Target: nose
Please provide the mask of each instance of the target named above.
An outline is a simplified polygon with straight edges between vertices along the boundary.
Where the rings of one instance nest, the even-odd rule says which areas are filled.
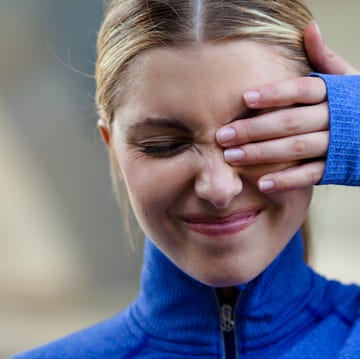
[[[199,167],[199,171],[195,181],[195,193],[200,198],[211,203],[215,207],[220,209],[225,208],[230,204],[234,197],[238,195],[243,190],[243,183],[235,167],[232,167],[225,162],[223,156],[223,152],[219,149],[218,153],[210,155],[207,159],[203,158]]]

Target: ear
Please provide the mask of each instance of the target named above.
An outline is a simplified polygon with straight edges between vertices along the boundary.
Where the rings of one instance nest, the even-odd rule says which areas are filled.
[[[97,124],[99,132],[106,147],[107,147],[110,158],[111,166],[111,171],[113,179],[113,183],[116,183],[115,177],[116,179],[118,175],[121,179],[122,177],[122,173],[117,161],[116,158],[113,147],[110,146],[110,139],[111,141],[110,130],[109,125],[102,119],[98,119]]]
[[[102,139],[107,148],[109,148],[110,142],[110,130],[108,125],[103,119],[99,119],[97,122],[98,129],[100,133]]]

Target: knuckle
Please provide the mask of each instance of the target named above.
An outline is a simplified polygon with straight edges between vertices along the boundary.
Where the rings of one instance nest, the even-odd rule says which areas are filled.
[[[300,77],[296,79],[296,81],[297,93],[299,97],[307,97],[307,96],[309,93],[309,78],[304,77]]]
[[[293,143],[292,148],[294,152],[297,156],[298,157],[305,154],[307,152],[308,146],[307,142],[305,140],[301,139],[295,139]]]
[[[267,84],[264,89],[264,91],[269,99],[273,98],[277,98],[279,95],[279,88],[277,83],[276,82],[272,82],[274,83]]]
[[[311,180],[311,184],[315,184],[319,182],[321,180],[322,176],[321,172],[319,171],[313,171],[310,175]]]
[[[265,99],[267,103],[268,102],[278,98],[281,96],[279,85],[277,82],[274,82],[264,85],[263,89],[262,89],[264,101]]]
[[[282,191],[289,191],[293,189],[294,185],[290,178],[278,178],[276,182],[277,184],[277,188]]]
[[[330,114],[328,101],[326,101],[314,106],[316,106],[316,109],[319,113],[319,117],[323,118],[327,120],[329,119]],[[328,123],[326,120],[326,124],[328,125]]]
[[[249,145],[242,146],[242,148],[246,153],[246,159],[244,159],[243,163],[250,163],[254,164],[257,163],[262,162],[264,154],[264,150],[261,148],[263,147],[258,144],[247,144]]]
[[[252,151],[252,155],[251,156],[253,161],[257,163],[260,162],[262,162],[265,158],[265,149],[260,145],[255,145],[257,146],[252,146],[251,153]]]
[[[325,167],[325,162],[321,161],[323,162],[315,163],[314,165],[309,177],[310,177],[312,185],[317,183],[322,179]]]
[[[242,120],[242,128],[240,133],[239,131],[239,139],[250,140],[252,139],[253,133],[253,127],[251,121],[244,120],[243,122]]]
[[[335,59],[336,57],[337,56],[335,52],[329,48],[327,48],[326,51],[325,56],[326,60],[331,61]]]
[[[283,128],[287,133],[295,133],[299,131],[299,125],[298,120],[293,114],[291,111],[284,111],[284,112],[281,119]]]

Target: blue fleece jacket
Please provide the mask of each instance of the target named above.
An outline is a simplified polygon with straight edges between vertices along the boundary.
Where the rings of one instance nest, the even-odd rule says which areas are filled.
[[[334,358],[351,359],[360,358],[360,288],[354,285],[346,286],[334,281],[329,281],[313,272],[304,262],[301,235],[298,231],[277,258],[256,278],[245,285],[239,286],[233,300],[228,301],[220,297],[214,289],[195,280],[183,272],[165,257],[150,241],[146,240],[140,293],[134,302],[118,315],[101,323],[29,352],[12,357],[18,359],[47,359],[111,358],[196,359],[232,358],[329,359]],[[360,76],[336,76],[315,74],[324,78],[327,85],[330,107],[330,126],[331,138],[325,173],[321,183],[360,185],[360,133],[358,129],[360,101]]]

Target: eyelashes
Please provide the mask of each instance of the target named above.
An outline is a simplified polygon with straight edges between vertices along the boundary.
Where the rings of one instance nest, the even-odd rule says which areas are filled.
[[[191,141],[185,140],[177,140],[170,142],[158,142],[156,141],[139,145],[141,152],[152,157],[160,158],[164,158],[174,156],[181,153],[191,146]]]

